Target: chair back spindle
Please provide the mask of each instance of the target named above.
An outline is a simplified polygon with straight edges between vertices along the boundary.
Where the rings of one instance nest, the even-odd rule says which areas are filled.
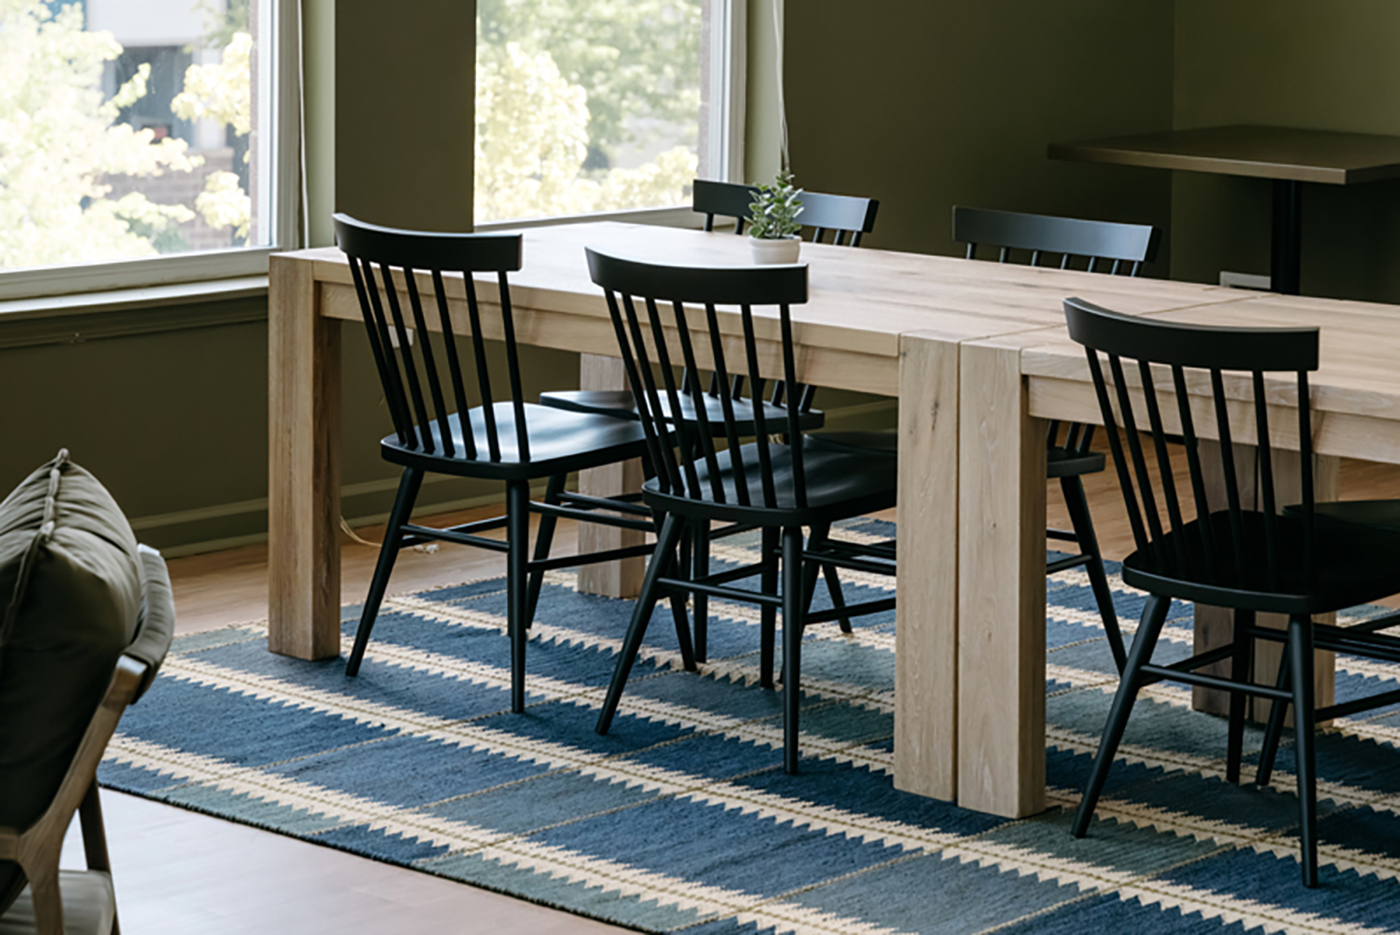
[[[799,221],[812,232],[811,240],[821,244],[830,232],[832,243],[838,245],[859,246],[863,235],[872,232],[879,206],[878,200],[863,197],[827,194],[802,191],[798,197],[803,209]],[[759,195],[757,187],[745,184],[696,179],[693,184],[692,203],[694,212],[705,214],[704,230],[712,232],[716,215],[736,218],[735,233],[742,234],[751,216],[750,205]]]
[[[1311,576],[1314,511],[1307,373],[1318,368],[1318,331],[1314,328],[1247,329],[1178,324],[1122,315],[1074,298],[1063,303],[1071,339],[1083,345],[1137,549],[1146,570],[1172,577],[1251,590],[1275,591],[1286,585],[1285,574]],[[1280,515],[1275,486],[1266,374],[1289,373],[1295,378],[1298,396],[1298,438],[1303,506],[1296,519]],[[1253,417],[1261,509],[1247,509],[1239,494],[1240,471],[1233,448],[1239,424],[1232,425],[1232,401],[1247,393],[1254,403],[1239,418]],[[1203,430],[1219,444],[1226,503],[1223,512],[1208,502],[1200,445]],[[1191,533],[1166,443],[1178,427],[1186,455],[1197,532]],[[1211,420],[1200,426],[1191,404],[1189,371],[1209,376]],[[1302,521],[1306,555],[1281,555],[1280,524]],[[1166,425],[1156,375],[1167,369],[1179,427]],[[1151,439],[1151,458],[1144,448],[1144,435]]]
[[[507,390],[515,431],[514,444],[519,462],[529,461],[529,441],[507,273],[521,269],[521,235],[429,234],[385,228],[339,214],[334,217],[337,242],[348,257],[368,339],[398,442],[409,449],[473,459],[480,457],[478,432],[471,418],[473,409],[449,303],[445,274],[459,275],[463,284],[486,455],[492,462],[504,460],[497,408],[499,395],[488,361],[487,331],[473,273],[496,273],[500,330],[505,346]],[[430,330],[419,275],[430,277],[438,333]],[[400,295],[407,295],[407,315]]]

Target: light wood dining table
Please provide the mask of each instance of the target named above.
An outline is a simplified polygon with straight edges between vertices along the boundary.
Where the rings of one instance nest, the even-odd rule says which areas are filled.
[[[1385,367],[1400,339],[1400,308],[1287,298],[1218,287],[805,243],[801,260],[809,266],[810,302],[792,310],[798,367],[804,382],[899,397],[899,558],[893,783],[897,788],[1001,815],[1020,816],[1042,810],[1045,802],[1045,422],[1054,417],[1100,422],[1081,352],[1065,339],[1061,302],[1072,294],[1126,313],[1225,323],[1322,323],[1323,368],[1313,385],[1318,452],[1400,463],[1400,368]],[[340,653],[339,562],[340,324],[361,319],[349,267],[341,252],[330,248],[275,255],[270,262],[270,650],[305,659],[333,658]],[[519,343],[581,352],[585,388],[622,388],[615,339],[602,294],[588,279],[583,247],[659,262],[705,265],[749,264],[748,244],[733,234],[600,222],[524,230],[524,268],[510,279]],[[757,324],[765,373],[781,374],[776,316],[763,313]],[[626,597],[634,575],[617,568],[580,580],[585,589]],[[615,471],[581,478],[587,491],[609,493],[627,478]],[[449,276],[446,286],[462,328],[467,329],[463,291]],[[496,287],[483,279],[476,288],[489,305]],[[720,319],[722,330],[737,329],[737,313]]]

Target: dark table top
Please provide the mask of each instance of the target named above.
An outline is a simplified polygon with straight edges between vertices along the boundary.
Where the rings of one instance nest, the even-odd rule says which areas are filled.
[[[1234,175],[1347,185],[1400,176],[1400,137],[1262,126],[1222,126],[1049,145],[1049,158],[1207,172]]]

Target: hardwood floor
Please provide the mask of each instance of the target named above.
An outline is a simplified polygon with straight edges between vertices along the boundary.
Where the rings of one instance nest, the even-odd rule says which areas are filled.
[[[625,931],[476,888],[130,796],[106,792],[104,799],[121,914],[126,931],[146,933],[229,933],[410,932],[467,929],[501,934]],[[266,546],[253,546],[171,560],[179,632],[185,633],[259,619],[266,616],[267,574]],[[436,552],[408,551],[400,558],[390,585],[391,593],[504,574],[504,556],[446,546]],[[1132,537],[1112,469],[1086,478],[1085,484],[1102,547],[1109,558],[1122,559],[1132,548]],[[1400,467],[1345,461],[1341,473],[1342,498],[1400,497]],[[343,547],[342,576],[344,602],[362,600],[377,557],[377,547],[346,541]],[[1067,529],[1068,521],[1056,484],[1051,482],[1049,524]],[[434,524],[461,523],[495,514],[494,507],[425,519]],[[575,524],[562,521],[555,541],[558,555],[576,549]],[[82,850],[70,839],[64,864],[79,867]],[[382,535],[382,526],[357,530],[358,536],[375,543]]]
[[[449,880],[120,793],[103,792],[103,803],[122,931],[142,935],[248,935],[379,933],[475,932],[548,935],[617,933],[625,930]],[[63,865],[82,867],[81,839],[74,828],[65,842]]]

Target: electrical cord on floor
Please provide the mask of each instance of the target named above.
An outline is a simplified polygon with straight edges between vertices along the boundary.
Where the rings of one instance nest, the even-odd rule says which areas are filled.
[[[341,529],[348,538],[355,543],[377,549],[382,547],[382,542],[371,542],[358,535],[348,523],[342,514],[339,519]],[[438,543],[423,543],[410,547],[415,551],[428,554],[432,554],[438,552]]]

